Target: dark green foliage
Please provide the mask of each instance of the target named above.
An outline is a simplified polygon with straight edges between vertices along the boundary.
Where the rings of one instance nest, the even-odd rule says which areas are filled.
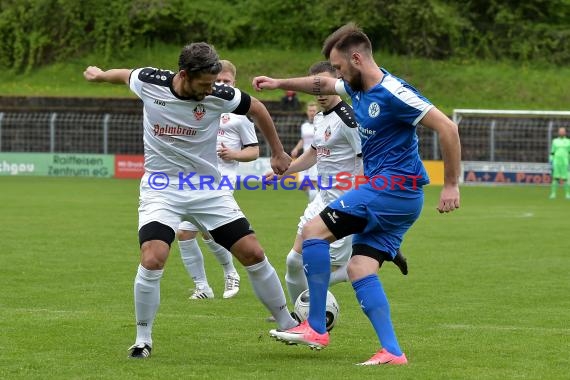
[[[278,47],[282,49],[313,48],[320,45],[328,34],[348,21],[355,21],[370,35],[376,49],[396,54],[436,59],[460,58],[465,59],[511,59],[523,62],[537,61],[562,65],[570,60],[570,0],[531,0],[527,1],[471,0],[362,0],[358,2],[340,2],[336,0],[322,0],[318,2],[269,0],[101,0],[3,0],[0,5],[0,67],[22,72],[37,66],[90,53],[99,54],[104,62],[129,48],[163,42],[182,45],[190,41],[207,41],[224,48]]]

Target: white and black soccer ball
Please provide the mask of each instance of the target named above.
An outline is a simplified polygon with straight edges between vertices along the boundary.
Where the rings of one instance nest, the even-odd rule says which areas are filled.
[[[326,309],[326,328],[328,332],[335,326],[337,322],[339,317],[340,309],[339,305],[334,295],[329,291],[327,292]],[[295,303],[294,308],[294,312],[297,320],[301,322],[307,319],[309,314],[309,290],[307,289],[300,294]]]

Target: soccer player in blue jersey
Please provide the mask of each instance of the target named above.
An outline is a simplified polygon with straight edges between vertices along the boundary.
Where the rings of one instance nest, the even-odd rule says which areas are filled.
[[[350,96],[361,137],[364,171],[368,181],[341,196],[305,225],[302,232],[303,242],[302,254],[310,293],[310,308],[308,320],[294,328],[286,330],[271,330],[270,335],[289,344],[303,344],[320,350],[329,344],[329,336],[325,328],[326,295],[330,276],[330,264],[329,247],[331,242],[353,233],[353,252],[348,265],[348,273],[359,304],[371,323],[380,342],[380,350],[361,365],[394,364],[407,364],[407,359],[400,347],[391,322],[389,303],[377,273],[383,262],[394,258],[406,232],[418,218],[422,209],[424,196],[422,187],[430,182],[419,155],[416,128],[420,125],[437,131],[444,164],[444,183],[437,208],[440,213],[447,213],[459,207],[460,143],[457,125],[406,82],[390,74],[375,63],[369,38],[356,24],[350,22],[332,33],[324,42],[323,53],[337,71],[338,79],[322,76],[282,79],[255,77],[252,84],[256,90],[269,89],[281,89],[298,91],[316,95],[337,93]]]

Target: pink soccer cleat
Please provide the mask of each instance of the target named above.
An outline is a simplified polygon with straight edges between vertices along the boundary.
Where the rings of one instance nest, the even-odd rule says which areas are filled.
[[[408,363],[407,359],[404,353],[399,356],[394,355],[390,353],[384,349],[382,349],[379,351],[368,360],[362,363],[357,364],[360,365],[365,366],[372,365],[404,365]]]
[[[302,322],[302,323],[295,327],[287,330],[283,330],[275,329],[270,331],[270,335],[277,340],[292,345],[301,344],[309,346],[312,349],[320,350],[326,347],[329,343],[329,333],[327,332],[320,334],[311,328],[307,320]]]

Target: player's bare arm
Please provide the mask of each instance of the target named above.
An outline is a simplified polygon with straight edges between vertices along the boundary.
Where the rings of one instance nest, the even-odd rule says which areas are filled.
[[[115,84],[128,84],[130,75],[132,71],[131,69],[111,69],[104,71],[96,66],[88,66],[84,72],[85,79],[91,82],[105,82]]]
[[[337,79],[325,76],[315,76],[299,77],[295,78],[277,79],[264,76],[259,76],[254,78],[252,84],[255,90],[260,91],[264,89],[276,89],[291,90],[316,95],[336,95],[335,86]]]
[[[300,172],[308,169],[315,165],[317,161],[317,155],[315,149],[310,148],[302,154],[291,164],[289,168],[284,174],[292,174]]]
[[[461,150],[459,135],[457,125],[438,109],[434,107],[427,113],[421,121],[421,125],[434,130],[438,133],[439,141],[444,163],[444,185],[440,197],[439,204],[437,208],[440,213],[453,211],[455,209],[460,207],[459,180],[460,172]]]
[[[256,127],[260,129],[271,150],[271,166],[276,174],[283,174],[290,164],[292,159],[285,151],[277,133],[273,120],[266,108],[258,99],[251,97],[251,105],[248,114],[252,119]]]

